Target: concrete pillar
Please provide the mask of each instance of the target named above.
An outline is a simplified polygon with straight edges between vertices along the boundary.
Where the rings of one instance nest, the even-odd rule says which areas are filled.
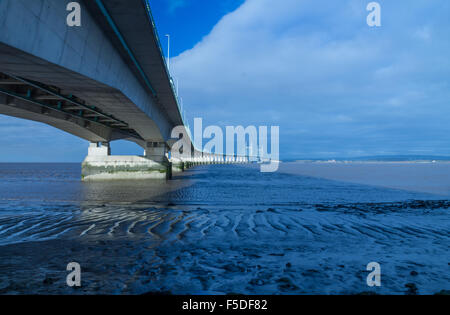
[[[170,163],[171,161],[172,167],[172,172],[182,172],[185,170],[186,166],[186,161],[185,163],[182,159],[176,158],[171,158]]]
[[[148,142],[146,148],[144,152],[144,156],[149,159],[156,162],[160,163],[164,163],[168,162],[167,156],[166,155],[167,151],[166,144],[164,143],[152,142]]]
[[[161,169],[158,171],[163,172],[165,169],[166,175],[166,179],[172,179],[172,164],[168,158],[168,152],[166,143],[162,142],[163,143],[157,142],[147,142],[146,148],[144,152],[144,157],[148,159],[161,165]]]
[[[100,144],[96,143],[91,143],[89,147],[88,154],[82,165],[82,179],[86,181],[111,180],[117,180],[156,179],[170,179],[172,176],[172,167],[166,156],[166,147],[164,143],[148,143],[145,152],[144,156],[111,156],[109,144],[107,143]]]
[[[88,149],[88,156],[97,157],[105,156],[109,156],[111,153],[110,146],[108,142],[99,143],[97,142],[91,142]]]

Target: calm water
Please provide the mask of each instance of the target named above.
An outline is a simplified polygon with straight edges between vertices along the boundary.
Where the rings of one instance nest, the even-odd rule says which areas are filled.
[[[450,164],[424,164],[392,165],[382,164],[324,165],[291,163],[282,165],[279,173],[261,174],[256,166],[207,166],[194,168],[170,181],[156,181],[85,183],[80,182],[80,164],[0,164],[0,293],[126,293],[135,294],[157,292],[180,294],[242,293],[251,294],[354,294],[364,292],[405,294],[409,293],[428,294],[450,289],[450,218]],[[65,285],[67,263],[74,261],[80,263],[82,270],[82,289],[72,289]],[[382,269],[382,287],[370,289],[366,284],[368,262],[379,262]]]

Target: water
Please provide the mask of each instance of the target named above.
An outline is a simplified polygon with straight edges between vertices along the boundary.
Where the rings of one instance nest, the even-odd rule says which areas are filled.
[[[450,289],[449,220],[450,170],[448,164],[359,164],[343,165],[291,163],[283,164],[279,173],[261,174],[256,166],[204,166],[195,168],[175,177],[172,181],[151,181],[84,183],[80,181],[80,164],[0,164],[0,293],[49,293],[68,294],[101,293],[124,294],[159,293],[186,294],[355,294],[366,292],[385,294],[430,294]],[[79,262],[82,269],[82,288],[70,289],[65,283],[67,263]],[[366,284],[368,262],[379,262],[382,269],[382,287],[370,288]]]

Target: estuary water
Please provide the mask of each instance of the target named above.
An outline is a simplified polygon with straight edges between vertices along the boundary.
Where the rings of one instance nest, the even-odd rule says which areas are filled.
[[[82,183],[80,164],[0,164],[0,294],[162,294],[415,294],[432,294],[450,289],[450,164],[446,163],[283,163],[277,173],[260,173],[257,165],[242,166],[224,165],[199,166],[177,176],[171,181],[129,181]],[[82,288],[71,288],[66,285],[66,265],[77,261],[81,266]],[[381,287],[369,287],[365,281],[369,273],[365,268],[372,261],[381,265]]]

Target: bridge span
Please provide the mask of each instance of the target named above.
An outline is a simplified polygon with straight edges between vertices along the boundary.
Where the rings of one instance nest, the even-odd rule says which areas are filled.
[[[204,163],[242,163],[248,160],[243,157],[230,157],[202,152],[193,148],[188,127],[174,138],[171,131],[178,126],[186,126],[178,100],[162,51],[148,1],[144,0],[91,0],[77,1],[81,6],[81,26],[67,26],[67,4],[72,1],[61,0],[0,0],[0,114],[27,119],[47,124],[89,141],[88,155],[83,163],[83,180],[127,178],[170,178],[172,171],[181,171],[188,166]],[[135,142],[145,150],[143,156],[111,156],[110,142],[121,139]],[[185,146],[172,153],[173,144],[180,138],[185,138]]]

